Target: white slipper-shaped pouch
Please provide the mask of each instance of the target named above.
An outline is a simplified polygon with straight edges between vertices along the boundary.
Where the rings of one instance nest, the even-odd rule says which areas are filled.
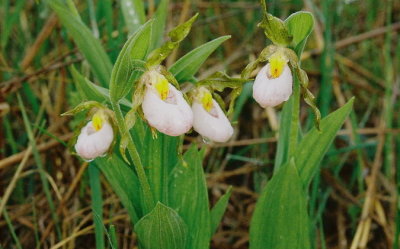
[[[270,58],[268,63],[261,69],[257,75],[253,85],[253,98],[264,108],[269,106],[272,107],[276,106],[288,100],[292,94],[292,90],[293,80],[291,71],[283,54],[274,54]]]
[[[91,161],[97,157],[105,156],[109,149],[113,141],[114,137],[113,128],[103,115],[96,113],[90,121],[83,127],[75,145],[75,149],[78,155],[83,159],[87,161]]]
[[[149,72],[149,77],[146,86],[144,98],[142,104],[142,108],[145,118],[149,124],[151,126],[163,133],[172,136],[178,136],[187,132],[192,128],[193,122],[193,114],[191,109],[180,91],[179,91],[171,84],[167,80],[164,76],[155,71]]]
[[[198,132],[202,136],[207,139],[216,142],[227,142],[232,136],[234,131],[232,126],[225,114],[222,110],[218,103],[213,99],[211,94],[206,88],[202,87],[203,88],[198,89],[193,101],[192,108],[194,119],[193,126],[194,130]]]

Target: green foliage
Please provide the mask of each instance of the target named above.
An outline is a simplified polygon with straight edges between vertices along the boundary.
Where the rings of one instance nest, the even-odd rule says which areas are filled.
[[[311,33],[313,29],[314,24],[314,20],[313,16],[310,12],[300,11],[289,16],[285,21],[285,25],[293,38],[292,43],[293,48],[296,54],[301,54],[303,50],[306,43],[308,37]]]
[[[148,22],[139,28],[136,33],[131,36],[125,44],[121,51],[113,68],[111,77],[110,86],[110,97],[112,102],[117,102],[125,96],[127,95],[134,85],[135,81],[139,78],[141,72],[145,70],[143,61],[147,55],[150,47],[151,42],[152,26],[152,21],[148,21]]]
[[[309,232],[309,223],[306,205],[306,196],[303,190],[303,185],[298,173],[294,160],[291,160],[288,164],[280,168],[263,190],[257,202],[255,210],[251,221],[250,230],[250,249],[264,249],[268,248],[281,249],[310,249]]]
[[[191,18],[187,21],[179,25],[173,29],[168,33],[169,38],[170,36],[170,41],[168,41],[159,48],[155,49],[149,57],[147,61],[148,66],[155,66],[161,64],[162,61],[168,57],[175,48],[179,46],[180,43],[189,33],[195,20],[197,19],[198,15],[198,13]]]
[[[141,25],[145,23],[145,18],[146,20],[144,5],[142,0],[120,0],[120,6],[124,17],[125,23],[128,29],[130,34],[132,34],[137,31],[137,30]]]
[[[338,131],[352,110],[354,99],[352,97],[344,106],[322,119],[321,124],[321,132],[314,128],[306,134],[298,145],[295,154],[296,165],[298,168],[300,176],[305,187],[307,187],[315,173],[318,172],[321,160],[329,148]]]
[[[262,21],[258,24],[259,27],[263,29],[265,34],[267,38],[277,45],[285,46],[289,45],[293,38],[287,29],[284,22],[278,18],[268,13],[267,10],[266,0],[260,0],[261,6],[262,4],[263,17]]]
[[[169,188],[170,194],[168,202],[170,206],[176,210],[188,226],[188,244],[187,249],[195,248],[198,249],[204,249],[209,248],[210,232],[210,217],[207,188],[204,174],[202,166],[202,156],[194,144],[185,154],[182,161],[178,163],[171,174]]]
[[[135,226],[135,232],[137,233],[140,245],[146,249],[169,249],[186,248],[188,234],[186,225],[180,216],[172,209],[159,202],[158,202],[153,210],[139,221]]]
[[[112,64],[105,51],[102,47],[99,40],[94,37],[94,36],[85,24],[81,20],[81,19],[72,12],[69,9],[62,1],[58,0],[47,0],[48,5],[55,11],[64,27],[66,28],[78,47],[80,51],[88,62],[89,63],[94,74],[101,84],[103,86],[107,86],[111,75]]]
[[[92,205],[92,210],[94,218],[93,217],[95,227],[96,249],[104,249],[104,239],[103,208],[103,204],[101,187],[100,182],[100,170],[93,164],[88,167],[89,175],[89,179],[91,191]]]
[[[152,44],[151,49],[152,50],[158,47],[162,44],[164,32],[166,24],[166,19],[167,17],[169,0],[161,0],[156,11],[153,24]]]
[[[140,188],[137,177],[133,169],[128,165],[119,157],[115,154],[110,158],[97,158],[95,162],[103,173],[117,195],[128,212],[132,222],[134,224],[138,221],[142,214],[140,207],[141,200],[139,188]]]
[[[178,82],[191,81],[196,72],[197,72],[206,59],[210,56],[212,52],[216,50],[223,42],[230,38],[230,36],[222,36],[204,44],[194,49],[182,57],[171,66],[169,70],[175,77]]]
[[[210,217],[211,220],[210,225],[210,236],[212,236],[216,231],[219,225],[227,207],[232,191],[232,187],[229,187],[227,191],[217,202],[211,210]]]

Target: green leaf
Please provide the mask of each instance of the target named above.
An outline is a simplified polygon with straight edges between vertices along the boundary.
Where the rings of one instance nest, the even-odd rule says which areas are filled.
[[[314,175],[319,169],[320,163],[335,137],[338,131],[353,108],[354,96],[342,107],[321,120],[321,132],[314,127],[306,134],[298,145],[295,154],[295,159],[299,172],[301,178],[303,182],[304,186],[308,186]]]
[[[313,29],[314,24],[314,20],[313,15],[309,12],[304,11],[300,11],[293,14],[288,17],[285,21],[285,25],[293,38],[292,45],[294,49],[297,54],[301,54],[307,41],[308,36],[310,35]]]
[[[67,30],[72,37],[81,52],[90,65],[93,72],[96,77],[100,82],[102,86],[107,86],[109,82],[110,77],[112,68],[111,62],[105,51],[102,47],[100,41],[94,37],[94,36],[87,26],[72,12],[69,9],[62,1],[58,0],[47,0],[47,2],[51,8],[55,11],[59,18],[62,24]]]
[[[111,158],[97,158],[95,161],[98,166],[107,179],[108,182],[117,195],[128,212],[129,215],[133,224],[137,224],[136,223],[142,215],[141,209],[140,186],[138,182],[138,179],[132,167],[128,165],[118,156],[114,154]]]
[[[209,249],[210,233],[210,216],[208,200],[208,194],[202,164],[202,156],[194,144],[184,155],[183,160],[178,163],[174,169],[170,177],[169,192],[170,192],[169,201],[169,206],[175,209],[188,226],[188,244],[187,248],[205,249]]]
[[[169,70],[175,77],[178,82],[182,82],[186,81],[191,80],[196,73],[204,62],[211,54],[213,52],[225,41],[231,37],[229,36],[222,36],[204,44],[191,51],[177,61],[171,66]]]
[[[232,187],[230,186],[227,191],[217,202],[211,210],[210,215],[210,221],[211,219],[210,226],[210,235],[212,238],[212,236],[216,231],[222,219],[224,213],[227,207],[232,191]]]
[[[167,16],[169,3],[169,0],[161,0],[158,6],[157,10],[155,14],[153,26],[153,32],[152,37],[153,37],[151,49],[152,50],[158,47],[162,44],[163,39],[163,35],[165,30]]]
[[[130,34],[132,34],[137,31],[137,30],[146,20],[144,5],[142,0],[120,0],[120,7],[121,7],[125,22]]]
[[[264,249],[268,248],[279,249],[307,249],[311,248],[309,238],[309,223],[306,205],[306,201],[302,183],[293,160],[291,162],[280,168],[263,190],[260,197],[257,202],[251,222],[250,231],[250,249]]]
[[[76,86],[83,99],[88,100],[96,101],[100,103],[106,101],[106,97],[99,92],[96,88],[95,85],[86,78],[76,70],[74,66],[72,66],[71,69],[71,73]]]
[[[168,189],[168,178],[172,170],[178,161],[178,149],[179,137],[171,137],[158,132],[156,137],[154,139],[151,130],[147,127],[144,139],[142,148],[138,148],[141,156],[142,162],[146,167],[146,173],[149,183],[152,187],[153,195],[157,201],[160,201],[168,204],[167,200],[169,192]]]
[[[145,66],[143,61],[147,55],[151,41],[152,25],[152,21],[148,21],[138,29],[136,33],[131,36],[125,44],[121,51],[119,55],[112,71],[111,79],[110,84],[110,97],[112,102],[117,102],[125,96],[133,87],[133,85],[140,75],[141,71],[143,71]]]
[[[93,217],[95,228],[96,249],[104,249],[104,235],[103,212],[103,203],[101,187],[100,180],[100,170],[94,164],[90,164],[88,169],[89,173],[89,179],[91,192]]]
[[[187,238],[188,234],[186,225],[180,216],[172,209],[159,202],[158,202],[153,210],[139,221],[135,226],[135,232],[137,233],[139,242],[142,249],[182,249],[186,248]]]

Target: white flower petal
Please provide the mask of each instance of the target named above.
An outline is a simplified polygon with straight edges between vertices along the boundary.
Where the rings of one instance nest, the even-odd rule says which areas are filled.
[[[142,106],[143,112],[146,119],[150,125],[163,133],[172,136],[178,136],[187,132],[191,129],[193,122],[193,114],[190,107],[184,98],[181,92],[176,89],[173,85],[169,84],[169,97],[164,101],[151,89],[147,86]]]
[[[268,106],[274,107],[289,99],[292,93],[292,87],[293,81],[291,71],[287,64],[285,66],[282,73],[279,77],[275,78],[270,78],[267,76],[269,69],[269,63],[261,69],[257,75],[253,85],[253,98],[264,108]]]
[[[213,110],[210,111],[213,112],[213,115],[206,111],[201,103],[194,101],[192,105],[192,109],[194,117],[193,127],[199,134],[208,139],[217,142],[225,142],[229,140],[233,134],[233,128],[231,124],[226,116],[216,101],[213,99]]]
[[[77,153],[81,157],[86,160],[92,160],[97,157],[102,156],[108,151],[114,137],[113,130],[111,126],[108,122],[104,122],[101,129],[95,132],[93,125],[91,120],[87,125],[83,127],[75,145],[75,149]]]

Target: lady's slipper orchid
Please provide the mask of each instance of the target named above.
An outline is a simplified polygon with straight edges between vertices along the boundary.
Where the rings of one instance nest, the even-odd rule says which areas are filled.
[[[268,106],[274,107],[289,99],[292,93],[292,86],[293,82],[292,75],[291,71],[288,65],[288,60],[282,52],[278,51],[272,55],[269,59],[269,63],[260,70],[255,79],[253,87],[253,96],[256,101],[264,108]]]
[[[213,99],[211,94],[206,88],[202,87],[198,89],[193,101],[192,108],[194,116],[194,120],[193,127],[199,134],[208,139],[212,141],[219,142],[224,142],[228,141],[233,134],[233,128],[230,123],[228,119],[217,102]]]
[[[105,155],[109,149],[113,141],[114,137],[113,129],[104,113],[101,111],[99,111],[93,115],[92,120],[83,127],[75,145],[75,149],[78,155],[85,160],[90,161],[97,157]]]
[[[167,79],[155,70],[154,70],[147,73],[146,77],[146,88],[144,98],[142,104],[142,108],[144,116],[150,125],[163,133],[172,136],[178,136],[187,132],[191,129],[193,122],[193,112],[180,91],[177,90],[173,85],[169,83]]]

